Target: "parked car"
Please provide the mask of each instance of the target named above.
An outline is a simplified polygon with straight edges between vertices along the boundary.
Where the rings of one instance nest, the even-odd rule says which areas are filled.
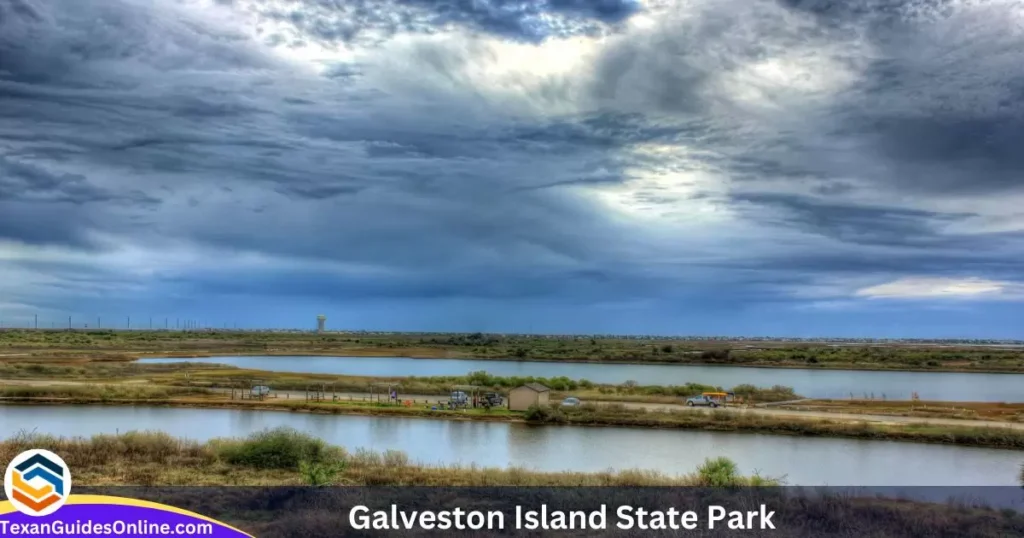
[[[503,403],[503,397],[496,393],[491,392],[483,394],[480,399],[480,404],[486,407],[500,407]]]
[[[450,395],[450,402],[454,405],[463,406],[469,404],[469,396],[465,392],[461,391],[453,391]]]
[[[581,403],[579,399],[575,397],[568,397],[561,402],[561,406],[566,407],[577,407],[581,405]]]
[[[714,408],[724,405],[724,401],[719,400],[714,397],[705,394],[700,396],[688,398],[686,401],[686,405],[691,407],[696,406],[706,406]]]

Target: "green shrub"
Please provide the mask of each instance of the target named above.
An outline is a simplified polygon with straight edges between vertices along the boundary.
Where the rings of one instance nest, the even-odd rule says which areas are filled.
[[[566,422],[566,417],[564,412],[560,409],[553,407],[538,406],[534,405],[529,407],[524,415],[526,420],[531,422],[554,423],[559,423]]]
[[[697,473],[698,479],[702,485],[719,487],[737,485],[739,481],[738,466],[728,458],[722,457],[711,459],[706,459],[704,463],[698,468]]]
[[[218,455],[228,464],[267,469],[298,469],[302,461],[308,465],[329,462],[341,458],[338,449],[329,446],[322,440],[299,432],[290,428],[280,428],[255,433],[241,441],[227,442],[218,444]]]

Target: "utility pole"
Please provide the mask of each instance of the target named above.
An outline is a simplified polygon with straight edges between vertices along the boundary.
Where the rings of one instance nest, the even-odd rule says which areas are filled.
[[[152,330],[152,317],[150,317],[149,320],[149,329]]]
[[[131,330],[131,323],[130,316],[128,316],[127,319],[127,329],[130,330]]]
[[[97,323],[96,325],[97,329],[101,328],[101,317],[98,316],[97,319]]]
[[[70,331],[72,328],[72,318],[73,317],[69,316],[68,321],[69,321],[69,325],[68,326]]]
[[[165,317],[165,330],[169,329],[168,328],[168,318]]]
[[[34,329],[38,329],[38,316],[36,313],[34,316]]]

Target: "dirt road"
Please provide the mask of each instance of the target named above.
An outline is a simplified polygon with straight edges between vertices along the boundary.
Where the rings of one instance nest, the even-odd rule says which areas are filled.
[[[682,404],[623,402],[589,400],[586,402],[598,405],[613,405],[618,404],[630,409],[640,409],[708,413],[714,411],[753,415],[765,415],[777,417],[791,417],[797,419],[824,419],[838,421],[883,423],[888,424],[914,424],[971,427],[986,427],[1024,430],[1024,423],[1018,423],[997,421],[895,416],[781,409],[764,407],[721,407],[714,410],[698,407],[688,407]],[[78,385],[94,385],[98,383],[86,382],[37,380],[8,380],[0,379],[0,385],[45,386]],[[446,401],[448,399],[442,395],[399,394],[401,400],[412,400],[417,404],[423,405]],[[341,400],[366,401],[370,399],[367,393],[338,392],[326,394],[329,400],[334,394]],[[274,391],[278,398],[303,400],[306,396],[304,391]]]

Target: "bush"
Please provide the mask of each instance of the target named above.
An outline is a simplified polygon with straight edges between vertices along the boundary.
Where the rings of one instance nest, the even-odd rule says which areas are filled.
[[[218,444],[218,455],[229,464],[265,469],[299,469],[300,463],[304,462],[308,465],[325,463],[341,459],[341,453],[337,448],[331,447],[322,440],[299,432],[290,428],[280,428],[254,433],[244,440]]]
[[[559,408],[538,406],[534,405],[529,407],[525,414],[525,419],[530,422],[559,423],[566,421],[566,417],[563,411]]]
[[[708,361],[725,361],[729,360],[731,355],[730,350],[726,349],[721,350],[707,350],[702,352],[700,356],[701,360]]]
[[[697,469],[697,477],[701,484],[705,486],[713,486],[720,487],[737,485],[739,481],[738,469],[736,464],[727,458],[723,457],[719,457],[714,459],[708,459]]]

